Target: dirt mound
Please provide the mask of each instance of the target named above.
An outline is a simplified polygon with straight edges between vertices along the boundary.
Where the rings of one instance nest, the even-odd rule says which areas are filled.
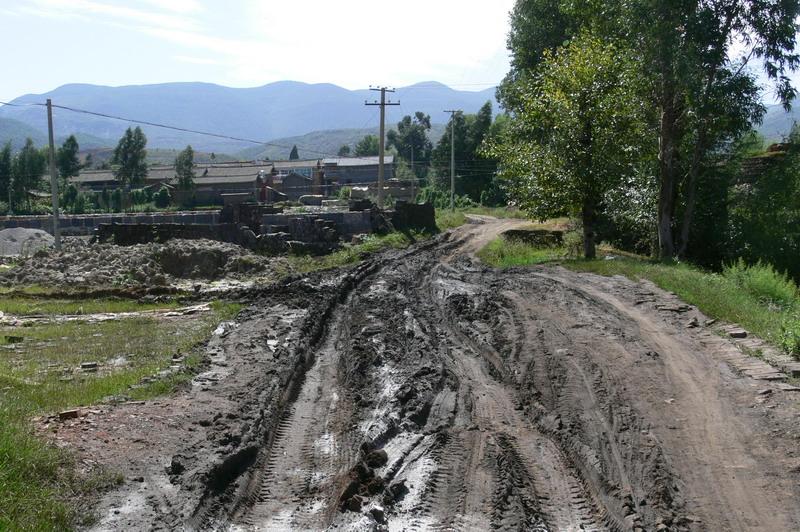
[[[117,286],[169,286],[181,280],[213,281],[224,278],[241,279],[245,277],[269,273],[276,260],[256,255],[237,245],[207,240],[172,240],[166,243],[154,243],[129,246],[117,246],[109,244],[91,244],[76,240],[67,241],[62,252],[43,249],[25,259],[16,267],[0,274],[0,285],[31,284],[50,286],[90,286],[94,287]]]
[[[51,248],[54,244],[54,238],[48,233],[42,230],[37,229],[15,228],[0,230],[0,256],[17,256],[21,255],[26,256],[30,255],[41,249]]]

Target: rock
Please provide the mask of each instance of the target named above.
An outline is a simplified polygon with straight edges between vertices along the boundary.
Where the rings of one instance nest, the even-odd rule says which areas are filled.
[[[687,323],[685,326],[687,328],[696,328],[700,325],[698,320],[696,317],[692,317]]]
[[[739,339],[746,338],[748,335],[747,331],[743,329],[732,329],[734,330],[730,330],[728,334],[732,338]]]
[[[85,371],[90,370],[95,370],[99,367],[97,362],[83,362],[80,364],[80,368]]]
[[[371,508],[370,513],[377,523],[382,524],[386,524],[385,513],[382,507],[376,507],[372,509]]]
[[[359,495],[354,495],[345,502],[345,508],[350,511],[356,512],[360,511],[362,506],[364,502],[364,498]]]
[[[385,450],[381,449],[377,450],[374,450],[368,453],[365,460],[366,464],[372,468],[378,468],[383,466],[387,464],[388,460],[388,455]]]
[[[167,474],[172,475],[179,475],[185,471],[185,465],[183,464],[178,456],[173,456],[171,460],[170,466],[166,467]]]
[[[768,395],[773,393],[773,390],[768,388],[758,391],[758,395],[763,396]]]
[[[62,421],[70,419],[75,419],[79,417],[80,413],[79,409],[69,410],[63,411],[58,413],[59,420],[63,420]]]
[[[361,481],[365,481],[374,477],[374,471],[364,462],[359,462],[355,467],[353,471]]]

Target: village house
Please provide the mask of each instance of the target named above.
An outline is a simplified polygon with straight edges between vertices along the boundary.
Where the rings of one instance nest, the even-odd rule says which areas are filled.
[[[204,164],[195,166],[194,195],[196,204],[223,204],[222,194],[251,193],[253,200],[271,201],[262,189],[266,187],[285,195],[292,201],[304,195],[311,194],[333,195],[343,185],[375,183],[378,178],[378,157],[344,157],[334,158],[282,161],[262,161]],[[101,191],[105,189],[113,190],[119,185],[111,170],[85,170],[69,180],[84,190]],[[174,166],[151,166],[143,187],[159,188],[163,185],[174,187],[176,183]],[[394,156],[385,156],[385,179],[392,179],[394,175]]]

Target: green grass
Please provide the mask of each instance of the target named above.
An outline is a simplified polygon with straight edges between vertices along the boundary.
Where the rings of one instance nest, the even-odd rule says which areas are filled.
[[[368,235],[363,243],[352,245],[347,243],[342,249],[328,255],[318,256],[301,255],[288,257],[289,271],[303,273],[340,267],[350,265],[364,259],[367,255],[391,248],[400,249],[408,246],[418,240],[426,238],[426,235],[416,233],[409,235],[397,232],[393,232],[383,236],[373,235]]]
[[[519,241],[511,240],[500,237],[491,242],[478,252],[478,257],[485,263],[498,268],[505,268],[538,264],[562,259],[565,255],[565,250],[559,247],[547,248],[541,248]]]
[[[783,275],[768,266],[760,264],[748,267],[740,263],[725,268],[722,274],[709,272],[684,263],[659,263],[627,254],[614,253],[614,260],[566,259],[562,248],[538,248],[529,244],[508,240],[501,237],[491,242],[477,254],[482,260],[492,266],[502,268],[539,264],[558,260],[561,265],[574,271],[593,273],[606,276],[622,275],[633,280],[647,279],[666,291],[673,292],[686,302],[696,306],[709,317],[738,324],[797,358],[800,354],[800,296],[795,285]]]
[[[13,296],[0,299],[0,312],[17,316],[44,315],[76,315],[102,313],[136,312],[149,310],[178,308],[179,304],[175,301],[170,301],[155,303],[142,303],[136,300],[128,299],[89,299],[83,300],[42,298],[19,296]]]
[[[97,403],[108,397],[124,395],[132,399],[144,399],[170,392],[190,378],[191,368],[201,361],[192,348],[207,338],[220,321],[231,319],[241,309],[238,304],[214,303],[210,313],[170,320],[141,317],[94,323],[73,322],[37,324],[22,328],[0,327],[0,530],[68,530],[83,514],[75,505],[81,496],[119,481],[117,475],[101,472],[79,475],[69,454],[48,445],[33,434],[30,424],[30,417]],[[142,386],[138,386],[143,377],[150,376],[169,366],[174,353],[185,353],[187,370]],[[98,373],[83,373],[78,368],[81,362],[100,362]],[[20,343],[6,343],[7,336],[22,336]]]

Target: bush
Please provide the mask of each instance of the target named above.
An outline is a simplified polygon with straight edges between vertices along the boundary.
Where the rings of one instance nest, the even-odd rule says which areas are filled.
[[[345,186],[339,189],[337,193],[337,198],[341,200],[349,200],[351,196],[351,187]]]
[[[156,207],[160,208],[164,208],[170,205],[170,195],[169,191],[166,187],[162,187],[154,196],[154,202]]]
[[[784,308],[790,308],[797,303],[798,295],[798,290],[796,285],[786,274],[777,272],[772,265],[758,261],[755,265],[749,266],[741,259],[723,268],[723,276],[728,279],[747,292],[765,302],[780,306]]]
[[[0,202],[0,216],[2,216],[7,215],[9,210],[9,206],[7,202],[1,201]]]
[[[110,207],[113,212],[121,212],[123,209],[123,195],[121,190],[118,188],[111,193],[110,198]]]

